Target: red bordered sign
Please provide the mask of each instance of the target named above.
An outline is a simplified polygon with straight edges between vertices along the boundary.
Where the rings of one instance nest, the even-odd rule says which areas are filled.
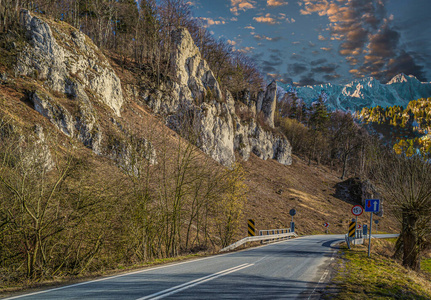
[[[362,214],[364,210],[362,206],[360,205],[356,205],[352,207],[351,211],[353,215],[358,216]]]

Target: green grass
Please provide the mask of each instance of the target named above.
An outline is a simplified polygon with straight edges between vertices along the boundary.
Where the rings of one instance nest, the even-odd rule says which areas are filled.
[[[427,272],[431,274],[431,259],[425,259],[421,261],[421,267],[422,271],[423,271]]]
[[[326,295],[324,299],[411,299],[431,299],[431,284],[426,278],[414,272],[407,270],[394,260],[379,254],[373,250],[370,258],[367,257],[367,246],[356,246],[352,251],[345,248],[341,249],[341,258],[339,259],[338,272],[333,281],[338,291],[338,295]],[[431,263],[429,260],[422,264],[426,268],[431,267]]]

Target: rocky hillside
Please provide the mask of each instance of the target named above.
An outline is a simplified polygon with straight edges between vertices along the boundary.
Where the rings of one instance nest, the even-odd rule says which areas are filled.
[[[52,21],[31,15],[28,11],[23,11],[22,18],[28,40],[19,52],[15,69],[15,76],[26,76],[35,80],[43,87],[30,92],[30,99],[36,111],[45,117],[66,135],[79,140],[97,154],[112,155],[109,146],[103,143],[108,138],[100,123],[105,119],[111,119],[115,125],[117,119],[121,119],[121,112],[125,105],[130,105],[131,98],[126,96],[131,94],[135,96],[134,100],[166,119],[166,125],[183,135],[191,135],[185,132],[187,126],[193,133],[193,137],[189,136],[198,147],[217,161],[226,166],[231,166],[235,161],[235,150],[246,161],[252,152],[262,159],[275,159],[283,164],[291,164],[291,146],[284,136],[274,130],[274,116],[276,97],[275,83],[271,84],[261,96],[258,102],[248,107],[240,105],[239,110],[250,110],[255,117],[244,121],[235,113],[235,103],[229,91],[222,91],[216,79],[186,29],[178,29],[173,35],[175,50],[172,54],[172,63],[176,77],[151,90],[132,85],[126,85],[122,83],[106,58],[88,38],[77,30],[65,23]],[[72,111],[63,100],[58,100],[64,96],[74,107]],[[103,107],[104,115],[93,108],[97,105]],[[262,122],[257,122],[257,114],[262,114]]]
[[[251,204],[245,208],[246,217],[257,218],[265,227],[284,226],[290,221],[287,212],[290,207],[303,207],[304,216],[311,216],[320,221],[331,221],[332,213],[321,211],[323,207],[329,208],[336,215],[345,215],[336,222],[336,232],[344,232],[343,224],[349,219],[348,206],[353,202],[362,200],[347,200],[339,195],[337,172],[307,166],[297,156],[296,165],[292,165],[291,145],[286,137],[274,128],[274,117],[278,86],[274,81],[254,99],[245,94],[241,102],[235,102],[230,92],[222,89],[185,28],[176,29],[173,35],[175,50],[171,55],[176,78],[168,80],[156,88],[143,85],[136,79],[138,75],[118,65],[114,56],[108,58],[94,45],[90,39],[66,23],[45,18],[23,11],[22,20],[27,40],[13,45],[16,52],[16,63],[12,64],[13,74],[10,70],[2,69],[2,101],[1,112],[3,116],[10,116],[25,127],[32,128],[36,123],[36,133],[44,132],[48,121],[55,130],[66,139],[77,141],[96,155],[96,159],[107,159],[119,167],[133,168],[135,147],[129,143],[138,136],[138,149],[152,165],[160,163],[160,142],[164,136],[174,136],[168,147],[176,147],[175,134],[171,134],[167,127],[196,145],[205,153],[224,166],[231,166],[237,161],[251,161],[243,164],[247,178],[246,183],[252,191],[248,195]],[[320,222],[302,227],[300,232],[307,233],[319,231]],[[21,103],[28,103],[24,111]],[[339,207],[344,207],[345,212],[340,212]],[[298,215],[305,223],[310,222]]]

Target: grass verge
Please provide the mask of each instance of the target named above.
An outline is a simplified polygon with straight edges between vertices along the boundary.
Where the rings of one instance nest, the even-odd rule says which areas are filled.
[[[391,249],[393,248],[393,241],[381,240],[373,240],[371,258],[368,258],[366,245],[356,246],[350,251],[346,247],[342,246],[341,251],[341,256],[338,263],[337,272],[333,280],[338,294],[326,294],[323,299],[425,299],[431,299],[431,287],[430,276],[424,273],[418,273],[407,269],[403,267],[396,261],[390,258]],[[424,267],[429,268],[429,262],[425,262]]]

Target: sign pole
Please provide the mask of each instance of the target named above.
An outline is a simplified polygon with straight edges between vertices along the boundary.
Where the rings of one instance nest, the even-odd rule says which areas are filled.
[[[293,216],[296,214],[296,210],[295,209],[291,209],[289,212],[289,213],[292,217],[292,220],[290,226],[290,232],[295,232],[295,225],[293,220]]]
[[[358,216],[356,216],[355,225],[355,238],[357,238],[357,233],[358,227],[357,229],[358,225]]]
[[[371,240],[372,226],[372,218],[373,212],[371,212],[370,215],[370,229],[369,238],[368,253],[368,257],[370,257],[371,244]]]

